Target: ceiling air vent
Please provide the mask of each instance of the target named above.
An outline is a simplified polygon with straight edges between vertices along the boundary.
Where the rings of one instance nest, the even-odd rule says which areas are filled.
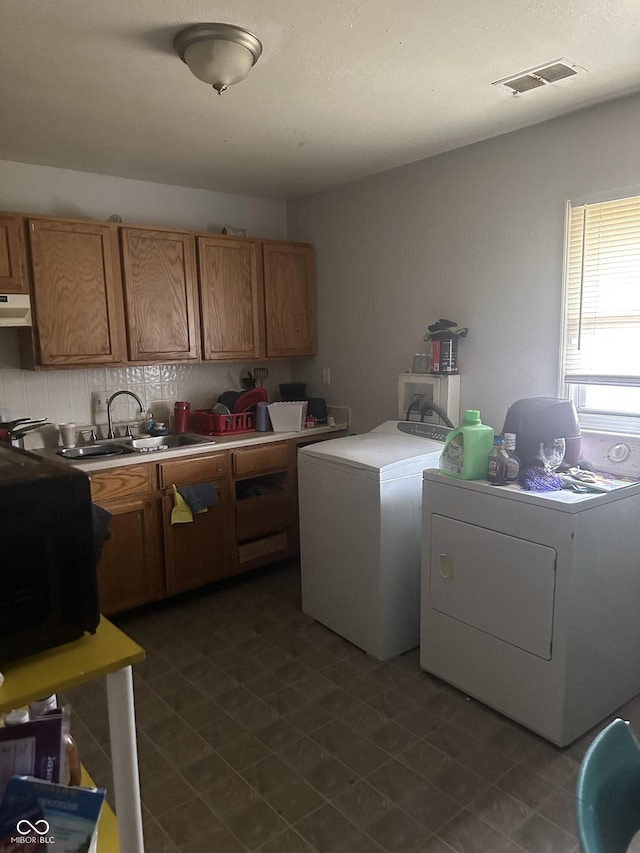
[[[492,85],[504,87],[513,94],[519,94],[574,76],[579,73],[585,73],[586,69],[565,58],[560,58],[544,65],[533,68],[494,82]]]

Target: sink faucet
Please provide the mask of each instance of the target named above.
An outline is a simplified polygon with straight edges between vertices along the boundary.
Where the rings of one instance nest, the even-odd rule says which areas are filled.
[[[116,437],[113,428],[111,412],[111,406],[115,398],[121,395],[128,395],[134,398],[140,407],[140,412],[143,413],[146,411],[145,407],[138,395],[128,390],[119,390],[110,396],[107,402],[107,408],[108,430],[107,438],[111,439]]]

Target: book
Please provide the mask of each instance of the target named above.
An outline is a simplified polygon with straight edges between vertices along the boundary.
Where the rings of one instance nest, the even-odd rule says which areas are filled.
[[[24,723],[0,728],[0,797],[10,778],[15,775],[33,776],[56,783],[61,781],[61,768],[64,757],[62,740],[64,715],[62,709],[57,709],[44,716]]]
[[[0,804],[0,826],[6,834],[7,829],[11,830],[11,823],[15,820],[15,835],[5,836],[5,841],[0,840],[0,852],[11,853],[15,850],[50,850],[56,853],[94,853],[97,848],[97,824],[106,793],[104,789],[61,785],[26,776],[15,776],[10,779]],[[27,847],[24,838],[29,839]]]

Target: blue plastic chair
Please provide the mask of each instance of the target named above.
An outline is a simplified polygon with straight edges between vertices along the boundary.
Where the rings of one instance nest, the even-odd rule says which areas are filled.
[[[629,723],[618,718],[605,727],[595,738],[587,750],[580,766],[576,789],[576,811],[578,834],[582,853],[625,853],[636,832],[640,829],[640,746],[630,728]]]

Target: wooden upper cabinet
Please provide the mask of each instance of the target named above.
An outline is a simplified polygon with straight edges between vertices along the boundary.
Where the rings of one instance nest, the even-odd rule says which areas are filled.
[[[114,227],[88,222],[74,222],[57,219],[37,218],[28,221],[35,326],[34,331],[39,363],[44,366],[119,363],[124,358],[122,300],[116,231]]]
[[[280,357],[314,355],[316,351],[316,330],[314,252],[313,247],[307,244],[263,242],[263,255],[265,300],[266,355],[270,357]]]
[[[227,237],[199,236],[197,240],[203,356],[205,360],[255,359],[264,356],[263,330],[263,297],[259,243],[249,239],[231,239]]]
[[[127,334],[130,360],[140,362],[184,360],[196,359],[199,355],[196,288],[193,240],[188,232],[122,227],[120,231]]]
[[[26,293],[28,290],[24,274],[24,256],[20,217],[13,214],[0,214],[0,293]]]

